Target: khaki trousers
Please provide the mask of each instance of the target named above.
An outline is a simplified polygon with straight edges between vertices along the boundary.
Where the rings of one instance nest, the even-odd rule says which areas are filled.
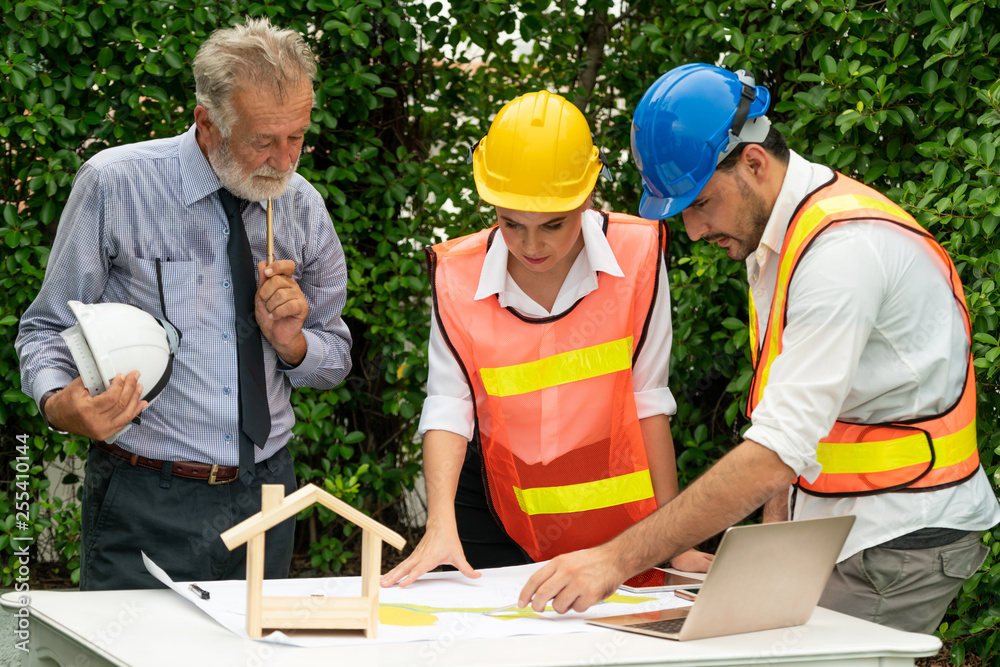
[[[971,532],[955,542],[941,546],[922,549],[893,549],[878,547],[866,549],[837,564],[818,605],[823,607],[886,626],[908,631],[929,634],[936,630],[950,603],[965,580],[975,573],[986,557],[988,550],[981,542],[980,532]]]

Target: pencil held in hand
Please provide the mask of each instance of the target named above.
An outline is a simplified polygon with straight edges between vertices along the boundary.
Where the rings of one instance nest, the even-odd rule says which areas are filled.
[[[267,262],[269,264],[273,263],[274,259],[273,246],[273,201],[270,197],[267,202],[266,227]]]

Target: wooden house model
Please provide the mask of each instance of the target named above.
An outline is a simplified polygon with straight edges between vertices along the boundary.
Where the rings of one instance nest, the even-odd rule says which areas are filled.
[[[340,629],[361,630],[368,639],[377,637],[379,585],[381,570],[381,547],[383,540],[400,550],[406,543],[403,537],[313,484],[307,484],[285,498],[283,485],[262,485],[262,511],[233,527],[220,535],[229,551],[247,542],[247,584],[246,629],[250,638],[260,638],[264,629]],[[262,597],[265,531],[317,502],[362,528],[362,593],[360,598],[294,597]]]

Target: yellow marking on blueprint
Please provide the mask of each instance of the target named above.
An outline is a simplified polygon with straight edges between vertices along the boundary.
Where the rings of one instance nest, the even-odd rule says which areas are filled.
[[[469,608],[463,607],[447,608],[410,604],[379,604],[379,611],[380,623],[398,626],[425,626],[434,625],[439,619],[437,615],[443,613],[483,613],[491,610],[491,607],[483,607]],[[520,616],[529,616],[540,617],[529,610],[518,614],[518,610],[512,610],[510,615],[495,614],[494,618],[512,618]]]
[[[645,602],[657,600],[658,598],[653,597],[633,596],[628,596],[615,593],[608,597],[604,602],[609,603],[638,604]]]
[[[446,613],[483,613],[493,609],[489,607],[466,608],[462,607],[448,608],[408,604],[379,604],[379,620],[381,624],[396,626],[418,627],[423,626],[432,626],[440,620],[437,614]],[[512,620],[520,618],[545,618],[540,614],[529,608],[524,609],[512,609],[508,612],[494,614],[492,617],[501,620]],[[628,596],[615,593],[602,603],[613,603],[636,604],[655,600],[658,598],[637,596]],[[555,609],[551,606],[547,606],[544,611],[549,612]]]
[[[384,605],[380,605],[379,612],[379,623],[385,625],[417,627],[422,626],[432,626],[439,620],[437,616],[426,612],[417,611],[401,607],[395,607]]]
[[[520,618],[536,618],[534,619],[545,618],[541,614],[535,612],[529,608],[530,609],[513,609],[508,612],[499,613],[490,615],[491,618],[495,618],[499,620],[514,620]],[[547,606],[544,611],[554,611],[554,607]]]

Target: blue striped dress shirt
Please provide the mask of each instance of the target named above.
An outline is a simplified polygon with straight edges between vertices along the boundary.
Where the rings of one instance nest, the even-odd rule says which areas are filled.
[[[107,149],[90,159],[78,173],[61,218],[41,290],[21,320],[16,346],[20,360],[23,390],[37,400],[48,390],[63,387],[79,374],[59,332],[77,323],[66,301],[129,303],[161,319],[165,315],[184,335],[170,381],[162,393],[141,415],[142,422],[119,437],[117,445],[149,458],[238,465],[238,396],[236,328],[227,245],[230,229],[217,192],[221,184],[198,147],[193,126],[183,135]],[[274,258],[295,260],[295,277],[311,308],[303,330],[308,346],[306,357],[294,368],[282,362],[265,338],[263,342],[272,430],[265,447],[256,449],[256,461],[267,459],[288,443],[295,418],[289,400],[292,386],[329,388],[339,384],[350,370],[350,334],[341,316],[345,301],[347,280],[344,253],[320,194],[296,173],[284,194],[274,201]],[[266,256],[266,209],[263,203],[251,205],[243,215],[256,264]],[[156,259],[161,264],[166,313],[162,311],[156,273]]]

